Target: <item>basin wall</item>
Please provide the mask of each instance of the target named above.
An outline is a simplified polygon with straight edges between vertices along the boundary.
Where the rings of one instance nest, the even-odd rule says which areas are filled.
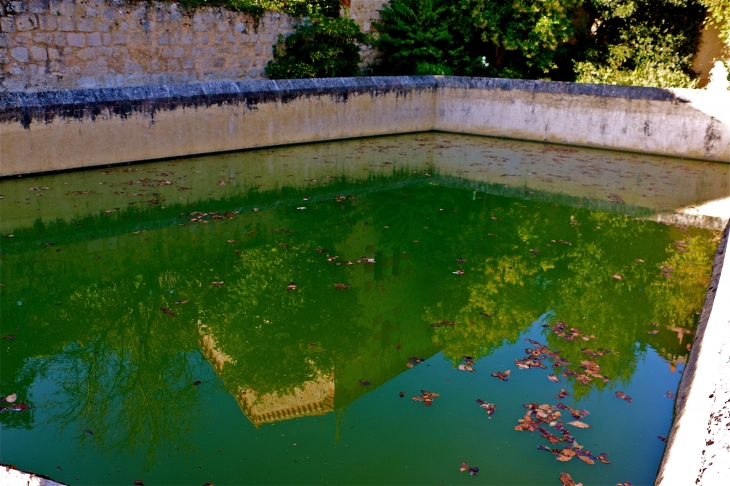
[[[730,162],[730,93],[695,90],[666,89],[498,79],[421,76],[417,77],[375,77],[236,82],[17,93],[0,93],[0,177],[250,148],[368,136],[434,130],[523,139],[681,157]]]

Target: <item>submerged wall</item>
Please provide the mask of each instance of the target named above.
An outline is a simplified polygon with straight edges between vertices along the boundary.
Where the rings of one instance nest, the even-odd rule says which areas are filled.
[[[416,77],[375,77],[209,83],[128,88],[12,93],[0,93],[0,176],[6,176],[259,147],[408,132],[436,130],[550,142],[717,161],[730,162],[730,93],[499,79],[420,76]]]

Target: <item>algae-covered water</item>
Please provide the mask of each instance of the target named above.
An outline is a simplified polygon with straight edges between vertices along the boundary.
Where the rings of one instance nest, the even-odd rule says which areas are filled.
[[[671,424],[674,399],[706,290],[719,233],[689,225],[676,209],[728,196],[728,166],[456,135],[418,134],[254,151],[0,181],[0,243],[0,396],[16,395],[0,414],[0,461],[71,484],[335,484],[559,484],[562,471],[583,484],[653,483]]]

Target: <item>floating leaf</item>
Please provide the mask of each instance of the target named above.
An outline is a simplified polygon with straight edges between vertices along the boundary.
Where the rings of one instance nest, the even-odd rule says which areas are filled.
[[[496,372],[492,373],[492,377],[496,377],[501,381],[507,381],[511,373],[511,370],[508,370],[504,372]]]
[[[569,474],[562,472],[561,471],[559,479],[564,486],[582,486],[582,484],[580,483],[576,483]]]
[[[5,402],[10,403],[14,403],[17,399],[17,394],[13,393],[14,394],[9,395],[3,399]]]
[[[339,283],[334,284],[335,289],[345,290],[346,289],[352,287],[349,285],[341,282]]]
[[[15,338],[15,336],[11,334],[1,337],[3,338],[1,339],[6,339],[12,342]]]
[[[360,381],[359,379],[359,384],[363,386],[369,386],[371,383],[369,381],[365,381],[361,379]]]
[[[547,377],[549,380],[554,382],[559,383],[560,381],[555,374],[549,374]]]
[[[648,331],[648,334],[653,335],[659,334],[657,333],[660,331],[656,330],[655,330]]]
[[[657,436],[661,441],[666,442],[667,442],[667,437],[663,436],[659,435],[661,436]]]
[[[144,482],[141,480],[134,480],[133,485],[136,486],[144,486]]]
[[[287,285],[286,290],[289,291],[297,290],[298,286],[293,282],[291,282]]]
[[[211,285],[218,287],[224,285],[224,281],[213,281],[215,282],[211,282]]]
[[[92,431],[88,429],[84,429],[86,430],[82,431],[88,435],[94,436],[92,435],[94,435],[93,431]]]
[[[464,275],[465,273],[465,271],[461,269],[457,270],[451,273],[458,275]]]
[[[631,403],[633,402],[633,399],[629,396],[625,394],[625,393],[621,391],[614,392],[616,397],[627,401]]]
[[[480,407],[485,409],[490,419],[492,415],[496,412],[496,405],[491,403],[488,403],[479,398],[479,399],[476,400]]]
[[[181,301],[177,301],[173,303],[177,305],[182,305],[186,304],[190,302],[190,300],[183,300]]]
[[[591,426],[590,425],[580,421],[572,421],[567,424],[578,428],[589,428],[593,427]]]
[[[618,280],[622,280],[625,278],[622,275],[618,274],[613,274],[613,278]]]
[[[399,397],[402,398],[405,396],[405,392],[399,392]]]
[[[492,316],[491,314],[484,312],[480,312],[479,315],[487,318],[491,318]]]
[[[198,385],[202,384],[202,381],[198,380],[194,382],[193,383],[194,386],[198,386]]]
[[[457,263],[460,264],[467,263],[467,260],[463,259],[456,259]]]
[[[560,393],[557,396],[556,394],[556,398],[561,399],[565,398],[566,396],[570,396],[570,393],[565,390],[566,389],[561,389]]]

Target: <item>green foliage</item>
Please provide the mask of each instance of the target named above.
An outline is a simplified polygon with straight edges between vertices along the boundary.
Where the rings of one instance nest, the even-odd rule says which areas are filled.
[[[692,87],[696,85],[691,67],[705,10],[699,2],[715,5],[716,19],[730,30],[728,0],[401,0],[393,0],[381,10],[381,21],[374,25],[379,34],[375,43],[381,55],[374,69],[379,74],[446,74],[548,79],[571,81],[665,87]]]
[[[495,68],[494,72],[498,75],[506,72],[511,74],[538,75],[557,68],[554,58],[559,46],[569,40],[573,33],[573,18],[580,3],[576,0],[460,0],[456,7],[457,23],[465,38],[483,41],[487,58]]]
[[[357,23],[347,18],[329,18],[321,16],[313,16],[297,26],[295,33],[285,39],[280,34],[278,43],[274,47],[273,60],[269,62],[266,68],[267,75],[273,79],[356,76],[359,72],[360,46],[370,44],[370,39],[366,34],[362,33]]]
[[[692,87],[696,85],[695,74],[691,69],[692,60],[698,44],[700,27],[705,14],[702,6],[694,0],[589,0],[585,5],[590,18],[595,19],[589,32],[585,32],[581,42],[586,48],[581,58],[576,61],[577,82],[626,84],[644,86],[669,87]]]
[[[455,43],[446,20],[450,13],[449,2],[442,0],[394,0],[380,11],[381,21],[373,25],[379,34],[374,44],[381,54],[379,61],[374,70],[377,74],[398,75],[453,74],[453,69],[448,65],[451,57],[449,51]]]
[[[700,0],[700,3],[707,8],[708,14],[708,23],[715,26],[720,32],[720,39],[730,47],[730,0]]]
[[[185,8],[191,10],[203,7],[223,7],[235,11],[245,12],[257,19],[261,17],[266,11],[274,11],[286,13],[296,17],[307,16],[316,14],[334,18],[339,16],[340,6],[339,0],[180,0],[180,4]]]

